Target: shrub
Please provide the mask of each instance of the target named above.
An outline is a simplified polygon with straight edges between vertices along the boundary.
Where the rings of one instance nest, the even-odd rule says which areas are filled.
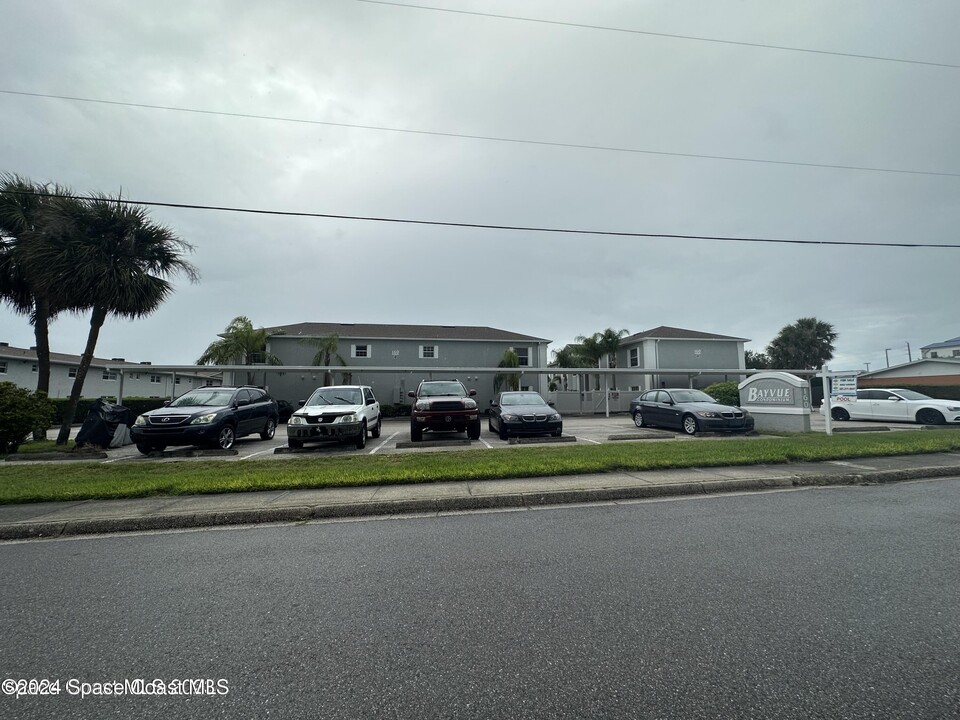
[[[381,404],[381,415],[388,418],[410,416],[412,406],[409,404],[401,403],[399,404]]]
[[[44,395],[38,395],[9,382],[0,382],[0,453],[14,453],[28,435],[36,430],[45,430],[51,426],[53,419],[53,406]]]
[[[738,383],[734,381],[727,381],[715,383],[705,388],[704,392],[713,397],[721,404],[739,407],[740,403],[740,399],[738,387]]]

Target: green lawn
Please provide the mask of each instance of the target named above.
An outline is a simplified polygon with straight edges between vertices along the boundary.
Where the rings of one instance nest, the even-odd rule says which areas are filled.
[[[620,442],[596,446],[563,444],[539,447],[389,455],[317,456],[281,461],[202,461],[126,463],[69,462],[34,465],[0,462],[0,504],[32,502],[249,491],[512,478],[633,470],[637,471],[709,466],[769,464],[960,450],[960,432],[952,430],[834,435],[830,438],[817,434],[773,438],[651,442]]]

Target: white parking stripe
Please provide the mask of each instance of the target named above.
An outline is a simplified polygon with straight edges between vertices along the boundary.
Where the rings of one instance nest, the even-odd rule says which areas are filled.
[[[576,436],[578,441],[581,440],[589,442],[595,444],[603,444],[599,442],[585,437],[577,436]]]
[[[238,459],[243,460],[248,459],[256,456],[268,453],[272,453],[278,448],[285,446],[276,446],[276,447],[250,454],[251,455],[244,456]]]
[[[487,449],[492,449],[493,446],[491,445],[485,440],[484,440],[481,436],[480,441]]]
[[[398,435],[400,434],[400,431],[397,431],[387,438],[377,446],[371,450],[368,454],[373,455],[381,449]]]

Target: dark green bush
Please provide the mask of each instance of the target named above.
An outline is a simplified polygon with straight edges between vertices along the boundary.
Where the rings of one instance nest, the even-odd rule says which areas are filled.
[[[53,408],[49,400],[44,396],[33,393],[10,382],[0,382],[0,453],[5,454],[15,452],[28,435],[36,430],[46,430],[51,426],[53,419]]]
[[[405,417],[411,415],[411,405],[402,403],[398,404],[381,404],[381,413],[383,417],[391,418],[396,417]]]
[[[738,387],[738,383],[734,381],[727,381],[713,384],[704,389],[706,393],[714,398],[721,404],[740,407],[740,399]]]
[[[124,397],[122,405],[130,409],[134,417],[147,411],[162,407],[167,398]],[[81,398],[78,403],[76,411],[72,420],[72,424],[82,424],[86,419],[90,409],[98,399],[86,398]],[[63,415],[68,403],[68,398],[58,398],[50,400],[54,408],[54,423],[59,426],[63,421]],[[104,398],[110,402],[115,402],[116,398]]]

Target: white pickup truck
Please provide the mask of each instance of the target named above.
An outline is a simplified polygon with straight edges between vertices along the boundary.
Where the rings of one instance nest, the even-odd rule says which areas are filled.
[[[370,387],[358,385],[321,386],[313,392],[309,399],[300,403],[301,407],[291,415],[287,425],[288,447],[293,448],[302,448],[305,442],[318,441],[353,441],[357,449],[365,448],[368,431],[373,439],[381,435],[381,415],[380,406]]]

